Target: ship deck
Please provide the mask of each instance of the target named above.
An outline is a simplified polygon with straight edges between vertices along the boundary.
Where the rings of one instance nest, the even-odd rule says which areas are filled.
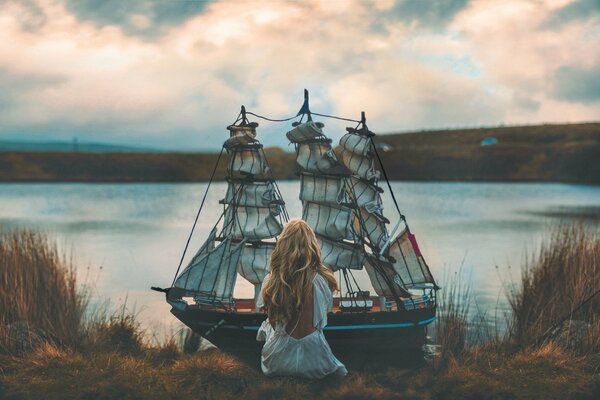
[[[363,298],[356,298],[334,297],[332,313],[339,313],[349,311],[366,311],[370,312],[393,311],[399,311],[396,302],[389,298],[374,296]],[[401,298],[405,310],[412,310],[430,308],[436,304],[432,293],[426,293],[421,295],[414,295],[409,298]],[[256,303],[254,299],[250,298],[236,298],[231,305],[231,310],[240,313],[256,313],[261,311],[256,309]],[[193,308],[197,307],[206,310],[221,308],[213,305],[203,304],[196,305],[190,304]]]

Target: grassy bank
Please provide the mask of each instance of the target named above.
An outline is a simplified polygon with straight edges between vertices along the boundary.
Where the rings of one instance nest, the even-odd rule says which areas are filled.
[[[377,135],[375,141],[391,145],[392,150],[381,155],[390,179],[399,180],[448,181],[528,181],[600,183],[600,123],[575,124],[448,130]],[[214,153],[147,153],[23,152],[0,152],[0,181],[71,182],[195,182],[208,180],[217,157]],[[266,148],[266,154],[276,179],[296,179],[295,155],[278,148]],[[481,139],[495,137],[499,143],[489,146],[480,146]],[[217,180],[225,176],[226,163],[224,159],[216,173]]]
[[[464,311],[464,293],[462,288],[446,289],[438,333],[444,338],[441,351],[431,362],[409,369],[372,362],[352,369],[347,378],[316,381],[286,378],[267,379],[259,371],[215,350],[189,354],[183,352],[176,338],[161,344],[150,344],[133,317],[124,314],[89,316],[85,311],[85,296],[77,292],[67,265],[43,236],[28,232],[4,233],[0,238],[0,282],[4,282],[0,292],[0,315],[3,332],[0,336],[0,398],[21,399],[90,399],[101,398],[158,399],[171,398],[248,399],[313,398],[336,399],[539,399],[595,399],[600,395],[598,332],[599,299],[593,299],[571,314],[575,307],[590,296],[590,286],[599,287],[600,237],[580,227],[569,227],[558,231],[548,239],[540,254],[531,259],[522,280],[511,293],[514,320],[506,337],[498,337],[484,344],[470,344],[465,333],[471,327]],[[586,333],[577,337],[569,336],[569,327],[575,320],[585,324]],[[24,341],[14,330],[15,322],[22,333],[26,324],[34,340]],[[20,304],[12,300],[15,286],[26,282],[21,290]],[[41,284],[57,296],[36,296]],[[49,307],[59,308],[60,312],[50,313],[45,319],[38,314]],[[546,304],[564,298],[566,306]],[[556,325],[566,311],[569,318],[562,324]],[[43,268],[31,262],[39,255]],[[67,293],[64,300],[58,291]],[[59,328],[66,325],[70,327],[67,331]],[[70,324],[64,321],[67,314]]]
[[[600,183],[600,123],[548,125],[504,127],[431,131],[378,136],[377,140],[387,143],[395,149],[391,152],[382,154],[382,159],[392,178],[401,180],[480,181],[548,181],[561,182]],[[489,146],[480,146],[481,139],[492,137],[498,140],[497,144]]]

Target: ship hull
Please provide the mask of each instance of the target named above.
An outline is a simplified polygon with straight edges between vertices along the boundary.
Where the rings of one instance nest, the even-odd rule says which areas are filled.
[[[420,310],[381,312],[347,312],[329,313],[328,324],[324,330],[325,336],[333,351],[342,361],[356,357],[368,360],[369,356],[380,358],[382,353],[393,357],[402,353],[419,351],[425,343],[427,325],[435,319],[435,309],[418,309]],[[266,315],[259,313],[241,313],[207,310],[189,307],[174,307],[170,312],[195,332],[226,352],[253,362],[258,360],[263,343],[256,340],[257,332]]]

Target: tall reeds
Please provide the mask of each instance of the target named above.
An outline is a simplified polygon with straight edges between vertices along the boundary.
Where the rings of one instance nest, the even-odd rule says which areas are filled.
[[[592,330],[598,330],[600,315],[600,245],[600,235],[598,230],[584,225],[561,225],[553,230],[541,246],[539,253],[528,261],[523,271],[520,284],[509,292],[509,300],[512,310],[512,322],[509,330],[510,338],[515,342],[522,344],[533,344],[548,339],[565,324],[569,327],[573,320],[583,322]],[[598,343],[588,343],[598,350]]]
[[[0,347],[7,350],[25,346],[24,340],[33,340],[33,335],[46,341],[68,345],[76,342],[81,332],[87,297],[78,291],[74,271],[70,264],[62,257],[44,234],[26,230],[0,231]]]

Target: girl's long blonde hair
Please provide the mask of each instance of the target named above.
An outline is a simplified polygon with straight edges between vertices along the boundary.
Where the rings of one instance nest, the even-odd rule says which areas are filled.
[[[321,274],[327,281],[332,292],[338,290],[337,282],[332,271],[321,263],[320,250],[315,234],[309,225],[301,219],[293,219],[288,222],[278,239],[270,260],[270,277],[262,289],[262,294],[264,301],[264,309],[267,313],[270,322],[274,325],[278,323],[287,323],[294,320],[298,317],[303,301],[311,295],[313,280],[316,273]]]

